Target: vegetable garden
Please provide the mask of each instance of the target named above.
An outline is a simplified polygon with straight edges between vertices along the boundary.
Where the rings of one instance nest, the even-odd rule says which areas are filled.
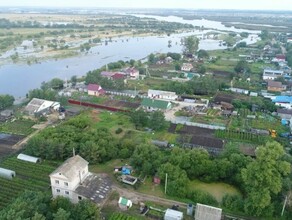
[[[138,220],[138,219],[132,216],[127,215],[122,213],[115,213],[108,219],[111,220]]]
[[[40,164],[36,164],[19,160],[15,157],[10,157],[0,163],[0,167],[16,171],[16,176],[12,180],[8,180],[0,177],[0,195],[1,193],[0,202],[0,209],[2,209],[10,203],[17,197],[26,190],[37,190],[44,191],[49,190],[49,174],[56,168],[56,164],[51,164],[44,162]]]

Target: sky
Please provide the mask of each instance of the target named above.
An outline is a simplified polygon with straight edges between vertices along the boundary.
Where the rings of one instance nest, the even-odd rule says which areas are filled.
[[[174,8],[197,9],[238,9],[245,10],[243,9],[260,10],[292,10],[292,0],[0,0],[0,6],[9,6],[16,7],[14,6],[54,7],[114,7],[137,8]]]

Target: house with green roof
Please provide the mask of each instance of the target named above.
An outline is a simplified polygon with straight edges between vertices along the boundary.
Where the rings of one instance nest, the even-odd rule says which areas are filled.
[[[123,210],[126,210],[132,207],[132,201],[123,197],[120,197],[118,203],[119,207]]]
[[[171,102],[167,101],[160,100],[147,98],[144,98],[141,103],[141,105],[145,110],[150,111],[154,111],[158,110],[165,111],[171,109],[172,106]]]

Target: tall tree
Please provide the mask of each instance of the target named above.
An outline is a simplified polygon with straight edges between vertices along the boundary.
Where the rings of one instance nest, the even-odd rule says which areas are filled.
[[[198,49],[199,41],[199,39],[194,36],[190,36],[185,38],[184,37],[183,44],[184,44],[183,49],[183,53],[187,55],[188,56],[193,56]]]
[[[247,168],[242,170],[242,177],[245,188],[247,194],[247,198],[245,204],[245,211],[250,214],[258,216],[263,215],[265,210],[270,206],[271,202],[271,197],[278,194],[281,191],[283,182],[283,176],[287,176],[291,172],[289,163],[282,160],[284,154],[284,150],[282,146],[277,142],[269,142],[264,146],[259,147],[256,152],[256,159],[252,162],[247,165]]]

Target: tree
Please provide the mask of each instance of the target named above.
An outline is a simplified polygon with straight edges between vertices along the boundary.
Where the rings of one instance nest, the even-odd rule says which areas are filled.
[[[160,166],[158,172],[159,176],[164,183],[166,180],[166,174],[168,175],[167,184],[167,194],[175,196],[182,197],[180,198],[186,197],[188,191],[189,180],[187,176],[186,171],[181,169],[177,166],[173,165],[172,164],[168,162]]]
[[[156,60],[155,56],[152,52],[148,57],[148,61],[150,64],[154,64]]]
[[[62,89],[63,87],[64,81],[58,78],[55,78],[53,79],[49,82],[50,86],[50,88],[57,90],[58,89]]]
[[[198,51],[198,58],[204,59],[202,58],[209,58],[209,55],[207,51],[202,49]]]
[[[184,38],[183,43],[184,44],[183,49],[183,53],[187,55],[188,56],[193,56],[196,51],[197,51],[199,43],[199,39],[194,36],[191,36]]]
[[[271,36],[268,30],[262,30],[260,34],[258,35],[260,36],[262,40],[266,40],[270,39]]]
[[[145,144],[141,144],[137,146],[132,155],[131,160],[130,160],[132,165],[140,172],[145,175],[154,175],[159,167],[160,167],[161,163],[163,163],[163,158],[161,153],[158,148],[152,145]]]
[[[71,78],[71,82],[72,86],[75,86],[77,83],[77,76],[75,75],[74,74]]]
[[[59,208],[57,212],[58,213],[53,214],[54,218],[54,220],[69,220],[70,218],[70,212],[68,212],[61,208]]]
[[[291,171],[290,168],[290,164],[282,159],[285,153],[283,147],[279,143],[275,142],[267,142],[265,146],[259,147],[256,152],[256,158],[253,162],[249,163],[245,169],[243,169],[241,173],[247,197],[245,204],[245,211],[250,214],[258,216],[263,215],[265,210],[271,205],[271,199],[273,195],[277,195],[281,191],[283,182],[283,177],[288,175]]]
[[[147,112],[146,112],[141,109],[138,110],[130,113],[131,120],[134,124],[136,129],[140,128],[145,127],[148,125],[148,116]]]
[[[0,95],[0,110],[4,109],[8,107],[12,106],[15,100],[13,96],[9,95]]]
[[[149,127],[156,131],[161,130],[166,127],[166,123],[164,113],[160,111],[155,111],[151,113],[149,121]]]
[[[237,73],[242,73],[249,72],[250,70],[250,69],[247,62],[243,60],[239,60],[234,69]]]

